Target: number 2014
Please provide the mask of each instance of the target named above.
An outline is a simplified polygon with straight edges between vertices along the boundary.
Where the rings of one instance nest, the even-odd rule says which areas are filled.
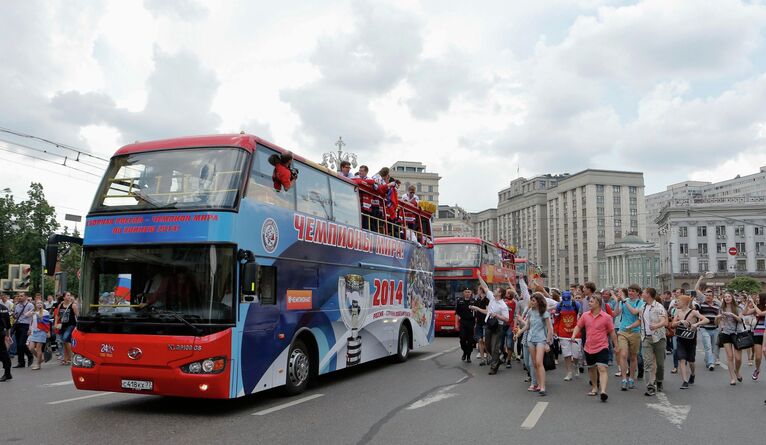
[[[381,306],[397,304],[403,304],[403,281],[399,280],[398,283],[394,280],[386,280],[374,279],[374,285],[375,289],[373,299],[373,306]]]

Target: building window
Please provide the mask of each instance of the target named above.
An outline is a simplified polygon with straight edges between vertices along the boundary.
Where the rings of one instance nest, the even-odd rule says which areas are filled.
[[[745,272],[747,268],[746,265],[746,260],[737,260],[736,265],[736,270],[739,272]]]
[[[697,236],[699,237],[703,237],[707,236],[707,227],[705,226],[698,226],[697,229]]]
[[[764,233],[764,228],[762,227],[756,226],[754,229],[754,233],[756,236],[763,235]]]
[[[718,265],[718,272],[726,272],[727,270],[727,261],[725,260],[719,260],[717,261]]]
[[[598,184],[597,183],[596,188],[597,193],[603,193],[604,191],[604,185],[600,184]]]
[[[680,243],[679,246],[679,250],[681,255],[688,255],[688,244],[686,243]]]
[[[615,239],[621,239],[622,237],[622,231],[619,229],[615,229],[614,235]]]
[[[421,183],[417,183],[416,188],[417,192],[422,192],[422,185]]]
[[[727,247],[726,243],[716,243],[716,253],[720,253],[719,254],[723,253],[727,253]]]
[[[634,195],[637,193],[637,187],[635,186],[629,186],[629,194]]]
[[[600,227],[605,227],[605,220],[602,218],[598,218],[597,222],[597,226]]]
[[[598,246],[597,244],[598,249],[604,249],[605,247],[605,242],[603,241],[598,241]]]
[[[699,270],[701,273],[709,270],[708,265],[708,261],[704,260],[700,260],[698,264],[699,264]]]
[[[605,212],[604,211],[604,207],[597,207],[597,216],[604,216]]]
[[[688,273],[689,271],[689,265],[688,261],[681,261],[680,264],[680,272],[683,273]]]
[[[631,208],[630,211],[630,216],[637,216],[637,209],[635,208]]]
[[[744,225],[740,225],[735,227],[735,236],[740,237],[744,237],[745,234]]]
[[[597,234],[598,238],[605,238],[605,230],[603,229],[599,229],[598,231],[597,229]]]
[[[616,185],[614,186],[613,187],[613,193],[615,194],[619,194],[620,192],[620,186]]]
[[[762,259],[760,259],[756,261],[757,267],[757,271],[760,272],[765,272],[766,270],[766,260]]]
[[[705,243],[699,243],[697,246],[699,256],[700,255],[707,255],[708,253],[708,245]]]
[[[629,202],[631,204],[629,205],[634,207],[637,206],[637,198],[633,196],[631,196]]]
[[[620,205],[621,203],[621,199],[619,195],[614,195],[613,198],[613,204],[616,205]]]
[[[722,238],[725,239],[726,237],[726,226],[716,226],[716,235],[718,238]]]
[[[596,200],[597,205],[604,205],[604,196],[602,195],[597,195]]]
[[[764,249],[764,242],[760,241],[755,243],[756,254],[758,255],[762,255],[766,254],[766,252]]]
[[[746,252],[745,247],[745,243],[743,242],[738,242],[735,244],[736,250],[737,248],[738,255],[744,255]]]
[[[620,228],[621,226],[621,219],[619,218],[614,218],[614,227],[616,228]]]
[[[679,236],[682,237],[688,237],[688,227],[684,226],[680,226],[682,227],[679,227]]]
[[[614,208],[614,216],[617,217],[621,216],[621,209],[619,207],[615,207],[617,208]]]
[[[430,185],[428,187],[428,192],[433,192],[434,190],[433,191],[433,187],[434,186]]]

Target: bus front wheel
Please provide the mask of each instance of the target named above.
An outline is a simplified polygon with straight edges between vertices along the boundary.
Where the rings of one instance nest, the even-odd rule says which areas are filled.
[[[311,367],[311,360],[309,352],[305,344],[300,340],[296,340],[293,344],[288,355],[287,372],[287,376],[285,389],[288,395],[295,395],[303,392],[309,383]]]
[[[395,361],[400,363],[407,361],[409,355],[410,349],[409,345],[410,343],[410,336],[409,329],[405,325],[401,325],[399,330],[398,341],[397,353],[395,357]]]

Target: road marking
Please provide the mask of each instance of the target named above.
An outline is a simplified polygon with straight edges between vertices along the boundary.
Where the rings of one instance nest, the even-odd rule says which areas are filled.
[[[309,401],[323,396],[323,394],[315,394],[299,399],[280,405],[260,411],[252,414],[253,415],[263,416],[283,409],[287,408]]]
[[[521,425],[521,429],[530,429],[534,428],[537,422],[538,422],[548,405],[548,402],[538,402],[532,410],[525,420]]]
[[[51,387],[64,386],[73,384],[73,380],[68,380],[66,381],[53,383],[38,385],[43,388],[47,387]]]
[[[657,411],[672,424],[681,430],[681,426],[688,416],[691,406],[689,405],[672,405],[664,393],[658,391],[657,398],[660,403],[647,403],[647,406]]]
[[[47,402],[48,405],[55,405],[92,398],[106,396],[114,394],[110,392],[103,392],[105,393],[100,393],[89,395],[72,398],[58,401],[51,402]]]
[[[418,409],[437,402],[456,396],[457,394],[447,392],[452,389],[457,385],[453,384],[442,388],[438,391],[432,395],[419,400],[413,403],[405,409],[410,410]]]
[[[426,361],[440,356],[447,353],[452,352],[458,349],[459,347],[458,345],[457,347],[451,348],[447,350],[424,357],[419,359],[421,361]]]

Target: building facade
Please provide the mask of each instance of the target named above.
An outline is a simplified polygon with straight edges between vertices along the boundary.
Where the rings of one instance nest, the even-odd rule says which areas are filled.
[[[596,280],[599,276],[599,258],[605,258],[605,246],[615,244],[628,235],[635,235],[642,239],[646,238],[646,219],[638,216],[646,214],[643,173],[588,169],[558,181],[557,186],[547,191],[547,205],[549,280],[550,285],[564,288],[570,284]]]
[[[643,288],[648,287],[658,288],[659,284],[660,265],[659,250],[654,243],[644,241],[633,235],[629,235],[614,244],[606,246],[604,253],[599,259],[597,285],[604,288],[625,288],[632,284],[637,284]]]
[[[700,274],[711,271],[713,278],[707,280],[708,285],[723,286],[736,276],[743,275],[751,276],[764,283],[766,279],[766,197],[753,196],[747,197],[725,196],[673,199],[661,210],[656,222],[658,226],[661,263],[661,286],[666,289],[673,287],[691,289]]]
[[[419,162],[407,161],[396,161],[390,168],[390,173],[392,177],[401,181],[401,185],[399,188],[400,195],[406,193],[410,184],[416,185],[416,193],[421,200],[430,201],[438,206],[439,198],[439,180],[442,178],[436,173],[426,171],[426,165]]]
[[[434,237],[466,237],[475,236],[474,231],[474,227],[472,221],[471,214],[458,206],[439,205],[436,218],[432,223],[432,230]]]
[[[511,181],[510,186],[502,190],[498,194],[497,223],[499,240],[503,240],[506,244],[516,246],[526,252],[528,261],[537,264],[546,272],[549,268],[548,259],[549,255],[547,238],[548,234],[547,192],[558,185],[559,181],[569,176],[568,174],[558,175],[546,174],[529,179],[521,178]]]
[[[492,208],[476,213],[471,214],[474,235],[484,240],[494,243],[499,242],[498,231],[497,209]]]
[[[668,186],[665,191],[646,196],[647,206],[647,240],[655,243],[659,242],[658,226],[656,222],[661,210],[669,204],[672,199],[686,199],[697,200],[709,198],[754,197],[766,197],[766,166],[760,168],[759,172],[749,175],[736,177],[732,179],[715,183],[698,181],[688,181]]]

